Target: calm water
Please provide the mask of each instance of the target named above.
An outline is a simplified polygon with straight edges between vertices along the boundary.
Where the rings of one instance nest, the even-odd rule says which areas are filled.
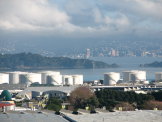
[[[127,70],[145,70],[147,73],[147,79],[150,80],[154,79],[155,76],[154,75],[155,72],[162,72],[162,68],[142,68],[138,66],[141,64],[150,63],[156,61],[162,61],[162,58],[148,57],[99,57],[95,58],[90,58],[97,61],[101,61],[105,62],[109,64],[115,63],[121,66],[118,68],[114,68],[98,69],[64,69],[59,71],[63,74],[82,74],[84,75],[84,79],[85,81],[94,80],[103,79],[103,74],[107,72],[120,72]]]

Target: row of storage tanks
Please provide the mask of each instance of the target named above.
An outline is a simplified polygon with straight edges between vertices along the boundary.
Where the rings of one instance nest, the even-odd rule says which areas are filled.
[[[136,83],[149,84],[149,81],[146,80],[146,71],[132,70],[130,71],[123,71],[122,73],[123,79],[121,80],[120,73],[114,72],[105,73],[104,76],[104,80],[103,84],[106,85],[116,85],[117,83],[117,82],[121,81],[122,84],[123,83]],[[162,72],[156,72],[155,75],[155,81],[162,81]]]
[[[45,84],[62,85],[79,85],[83,84],[83,75],[61,75],[60,72],[52,71],[46,71],[37,73],[21,72],[15,71],[17,72],[10,72],[4,73],[0,73],[0,84],[8,83],[9,84],[25,84],[29,85],[33,83]]]

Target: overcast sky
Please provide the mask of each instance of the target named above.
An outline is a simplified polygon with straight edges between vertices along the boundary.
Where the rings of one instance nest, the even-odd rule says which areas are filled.
[[[39,47],[52,49],[53,48],[62,48],[67,49],[71,46],[78,45],[81,47],[89,46],[98,43],[102,40],[110,41],[114,39],[123,40],[130,39],[127,41],[135,40],[139,39],[149,41],[161,41],[162,35],[162,0],[0,0],[0,47],[5,46],[10,43],[14,47],[18,50],[22,51],[26,48],[35,48]]]

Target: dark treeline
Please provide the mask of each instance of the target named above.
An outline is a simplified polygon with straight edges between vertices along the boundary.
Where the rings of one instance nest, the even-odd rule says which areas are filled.
[[[155,92],[147,94],[138,94],[132,91],[125,92],[123,91],[119,91],[103,89],[104,90],[97,91],[95,92],[96,96],[97,97],[99,102],[99,106],[101,107],[105,106],[108,109],[114,108],[116,105],[122,102],[127,102],[134,105],[135,108],[142,109],[144,104],[145,104],[145,102],[152,100],[161,100],[162,102],[162,91],[158,92]]]
[[[159,92],[152,92],[151,94],[154,98],[154,99],[158,101],[162,101],[162,91],[157,91]]]
[[[146,110],[162,110],[162,91],[154,92],[150,92],[147,94],[138,94],[133,91],[126,91],[128,92],[113,90],[105,89],[101,89],[103,90],[93,92],[89,87],[82,86],[77,88],[70,93],[70,96],[64,99],[56,98],[52,98],[52,97],[49,99],[45,108],[56,111],[56,115],[57,113],[58,115],[61,108],[61,103],[70,103],[66,106],[64,106],[66,110],[67,109],[73,111],[72,113],[74,114],[78,114],[78,109],[88,109],[90,113],[96,113],[96,108],[105,108],[111,112],[112,112],[116,110],[129,111],[133,111],[137,109]]]
[[[63,57],[48,57],[42,56],[38,54],[26,53],[21,53],[17,54],[3,54],[5,55],[0,54],[0,69],[41,69],[60,68],[102,68],[113,67],[117,67],[117,65],[115,64],[110,65],[100,61],[96,61],[85,59],[74,59]]]

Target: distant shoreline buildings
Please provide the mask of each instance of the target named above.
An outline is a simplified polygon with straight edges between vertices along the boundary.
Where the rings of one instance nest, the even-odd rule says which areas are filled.
[[[83,58],[87,59],[91,57],[162,57],[162,50],[161,48],[156,50],[150,50],[142,49],[142,48],[138,50],[133,49],[121,48],[116,48],[104,47],[101,47],[97,48],[86,48],[86,49],[71,53],[64,55],[65,57],[78,58]]]

